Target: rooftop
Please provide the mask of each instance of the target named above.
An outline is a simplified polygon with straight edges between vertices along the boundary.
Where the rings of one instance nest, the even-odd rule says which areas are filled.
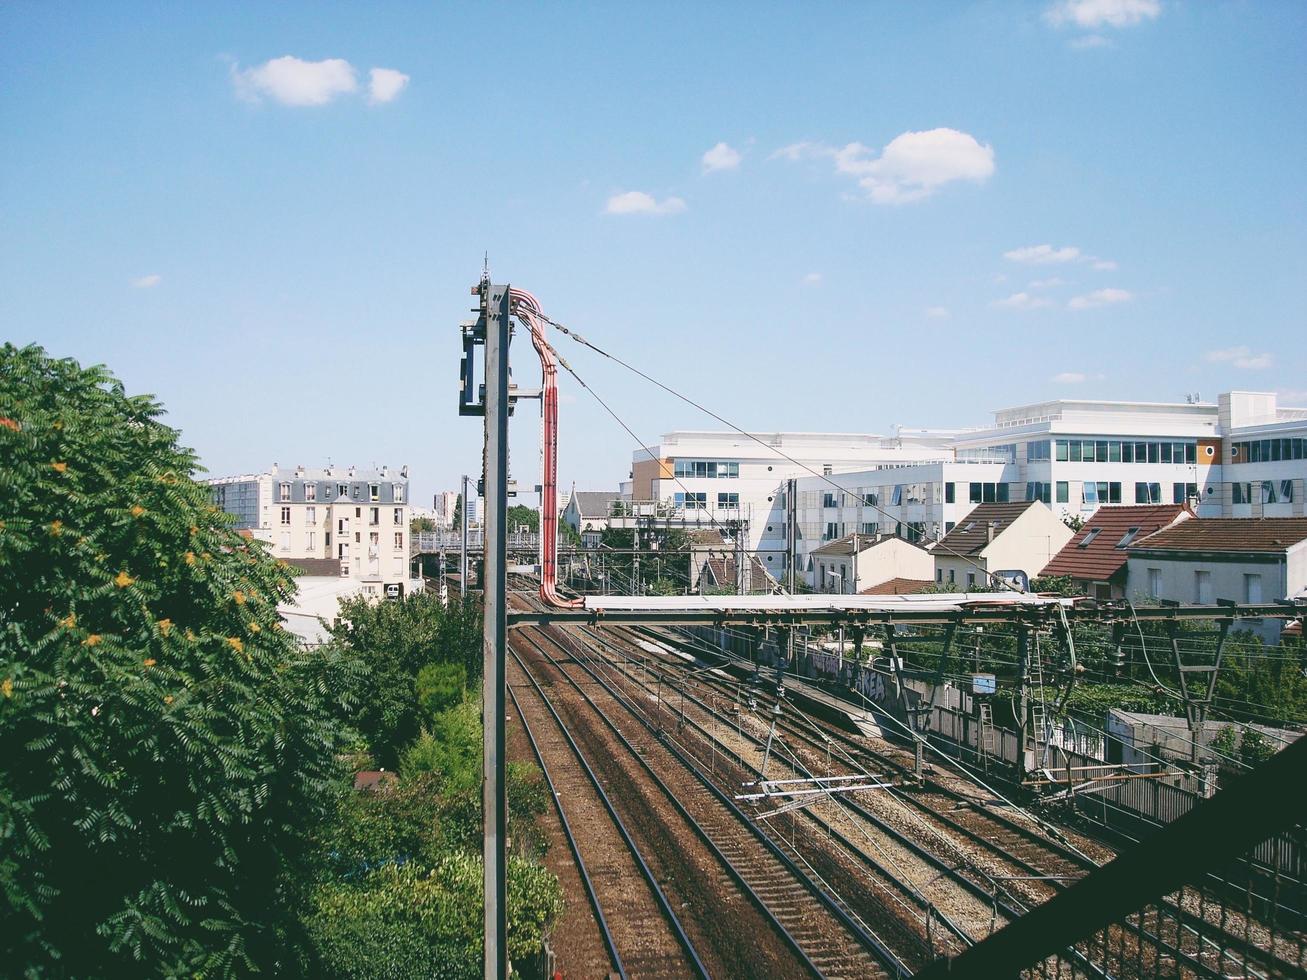
[[[920,580],[897,577],[860,591],[859,595],[901,595],[922,593],[934,584],[929,580]]]
[[[887,534],[869,535],[855,535],[851,534],[828,542],[810,552],[814,556],[848,556],[854,554],[854,543],[856,538],[858,555],[889,541],[898,541],[910,547],[920,548],[920,545],[914,544],[899,536]]]
[[[935,554],[947,557],[957,555],[974,555],[980,553],[990,543],[989,526],[993,525],[993,537],[996,538],[1032,506],[1044,506],[1037,501],[1001,503],[982,503],[973,508],[935,547]]]
[[[1103,505],[1041,572],[1045,576],[1069,576],[1076,579],[1105,582],[1122,570],[1127,562],[1126,546],[1176,522],[1189,513],[1183,504],[1166,505]]]
[[[1188,520],[1161,530],[1130,546],[1129,552],[1170,551],[1253,553],[1283,553],[1307,540],[1307,518],[1211,518]]]

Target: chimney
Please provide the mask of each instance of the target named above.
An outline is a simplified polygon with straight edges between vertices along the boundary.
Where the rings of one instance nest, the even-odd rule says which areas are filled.
[[[407,464],[406,464],[401,467],[400,472],[400,476],[404,479],[408,479],[409,475],[409,468]]]
[[[986,529],[987,533],[987,543],[992,543],[995,536],[995,529],[998,523],[997,521],[992,521],[987,523]]]

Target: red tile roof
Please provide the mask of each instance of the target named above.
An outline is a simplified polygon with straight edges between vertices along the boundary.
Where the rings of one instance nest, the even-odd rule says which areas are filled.
[[[864,595],[891,595],[920,593],[935,583],[931,581],[896,577],[866,589],[861,590],[859,594]]]
[[[1213,518],[1185,521],[1173,527],[1164,529],[1131,546],[1131,552],[1154,551],[1231,552],[1242,553],[1284,553],[1291,547],[1307,540],[1307,518]]]
[[[938,556],[971,555],[980,553],[990,543],[987,531],[988,525],[993,524],[995,538],[1031,506],[1042,505],[1037,501],[1000,503],[983,503],[976,506],[935,546],[934,553]]]
[[[1123,569],[1129,554],[1120,544],[1133,527],[1138,529],[1130,540],[1135,542],[1173,524],[1188,512],[1183,504],[1166,505],[1102,505],[1093,516],[1058,553],[1040,573],[1044,576],[1068,576],[1080,580],[1106,582]]]

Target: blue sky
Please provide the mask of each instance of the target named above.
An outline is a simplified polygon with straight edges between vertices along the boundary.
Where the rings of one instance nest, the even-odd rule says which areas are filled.
[[[550,314],[747,427],[881,432],[893,425],[982,425],[993,408],[1056,397],[1168,400],[1238,388],[1281,391],[1307,404],[1307,56],[1307,4],[1091,0],[1080,3],[504,5],[439,10],[428,4],[7,4],[0,8],[0,315],[5,338],[114,368],[132,391],[154,392],[215,474],[282,464],[409,462],[421,497],[480,466],[480,428],[455,414],[459,323],[487,249],[495,278],[532,289]],[[624,477],[634,444],[570,379],[564,379],[562,482],[598,488]],[[642,436],[714,423],[562,340],[562,351]],[[531,405],[514,419],[514,475],[536,483],[536,425]],[[528,346],[515,347],[518,378],[535,377]]]

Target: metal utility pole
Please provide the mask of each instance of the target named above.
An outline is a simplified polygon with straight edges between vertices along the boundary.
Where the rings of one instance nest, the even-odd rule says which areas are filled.
[[[509,356],[511,334],[509,286],[492,285],[484,278],[480,285],[481,311],[485,326],[485,414],[483,552],[484,643],[483,648],[483,750],[484,976],[488,980],[508,977],[506,866],[507,807],[505,778],[506,758],[505,700],[506,678],[506,533],[508,481]]]
[[[785,499],[785,517],[787,592],[793,596],[795,592],[796,573],[795,566],[797,559],[796,551],[797,533],[795,522],[797,515],[797,503],[795,496],[797,489],[797,480],[789,479],[786,484]]]
[[[1017,626],[1018,683],[1019,689],[1017,726],[1018,724],[1017,755],[1018,783],[1024,780],[1027,771],[1026,762],[1026,742],[1029,731],[1029,685],[1030,681],[1029,648],[1030,627],[1023,623]]]
[[[460,587],[463,598],[466,599],[468,588],[468,580],[469,560],[468,556],[469,540],[468,527],[469,521],[468,512],[469,508],[468,497],[469,479],[468,475],[462,475],[461,507],[461,547],[460,570]]]

